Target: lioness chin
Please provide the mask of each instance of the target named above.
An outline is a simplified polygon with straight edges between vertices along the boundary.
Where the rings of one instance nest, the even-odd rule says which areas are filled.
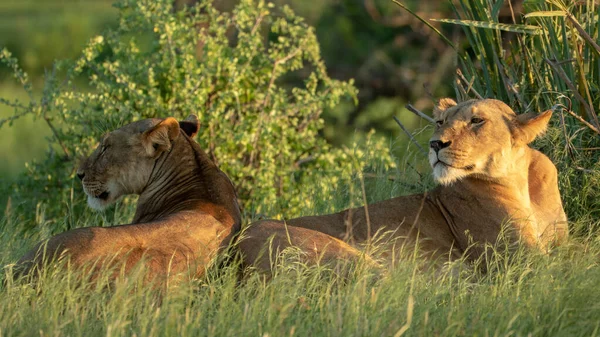
[[[286,225],[314,230],[351,243],[365,243],[376,233],[387,232],[391,237],[392,247],[405,249],[417,245],[424,256],[431,258],[455,259],[467,255],[471,260],[480,257],[485,243],[494,244],[505,224],[509,226],[509,241],[522,243],[529,247],[545,251],[548,247],[564,240],[568,234],[567,223],[558,188],[556,168],[544,154],[527,145],[545,131],[551,116],[551,110],[538,114],[529,113],[518,115],[503,102],[491,99],[471,100],[457,104],[454,100],[446,98],[441,100],[434,110],[436,128],[430,140],[429,161],[435,178],[441,185],[426,193],[399,197],[329,215],[309,216],[287,220]],[[272,225],[273,221],[255,223],[250,226],[259,228],[266,223]]]

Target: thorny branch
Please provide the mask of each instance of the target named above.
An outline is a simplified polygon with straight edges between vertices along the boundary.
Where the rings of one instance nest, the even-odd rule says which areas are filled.
[[[570,90],[580,103],[585,107],[586,113],[590,118],[595,117],[595,112],[592,106],[589,105],[587,101],[583,98],[574,85],[569,79],[562,68],[557,64],[555,60],[545,59],[544,60],[556,73],[565,83]],[[585,124],[587,127],[592,126],[592,130],[600,134],[598,131],[600,125],[593,126],[586,121]],[[580,120],[585,120],[579,116],[576,117]],[[567,111],[571,111],[568,108]]]
[[[393,118],[403,131],[408,135],[410,139],[417,147],[421,152],[422,153],[427,156],[427,153],[416,140],[412,134],[406,128],[396,116],[393,116]]]
[[[262,104],[263,108],[264,108],[268,102],[269,97],[270,99],[270,91],[273,85],[276,78],[276,71],[278,66],[286,62],[295,56],[300,52],[301,52],[300,48],[297,49],[286,56],[282,58],[275,61],[273,67],[271,74],[271,77],[267,88],[267,92]]]
[[[432,118],[420,111],[410,104],[404,105],[406,106],[404,107],[418,116],[428,121],[429,123],[434,124],[435,124],[435,122]]]
[[[270,92],[276,78],[276,71],[278,66],[286,62],[302,51],[298,48],[292,52],[284,57],[275,61],[273,67],[271,74],[270,80],[266,90],[266,94],[261,106],[260,111],[261,109],[260,115],[258,119],[259,122],[255,136],[253,144],[253,150],[251,153],[249,161],[249,165],[252,165],[255,159],[258,143],[259,138],[259,134],[261,129],[264,118],[264,109],[266,106],[270,97]]]
[[[469,92],[469,91],[473,92],[478,99],[482,99],[483,98],[482,95],[477,92],[473,87],[473,85],[475,78],[474,78],[470,81],[468,81],[460,69],[457,69],[456,72],[460,80],[462,80],[463,83],[467,85],[465,92]]]

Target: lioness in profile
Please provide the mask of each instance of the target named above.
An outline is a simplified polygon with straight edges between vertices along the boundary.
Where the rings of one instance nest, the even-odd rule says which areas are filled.
[[[90,207],[101,210],[124,194],[139,194],[139,200],[132,224],[109,227],[92,227],[75,229],[55,236],[39,244],[19,260],[17,267],[21,274],[27,274],[44,263],[65,255],[73,266],[93,265],[94,271],[107,266],[124,267],[126,272],[143,259],[150,278],[188,272],[193,277],[202,275],[206,266],[219,249],[229,244],[233,235],[241,228],[241,216],[234,189],[229,179],[210,159],[192,138],[198,132],[198,120],[194,115],[181,122],[171,117],[164,119],[147,119],[129,124],[107,134],[96,149],[79,167],[76,175],[81,179]]]
[[[451,99],[442,99],[434,110],[437,127],[430,140],[429,160],[435,178],[441,185],[427,193],[399,197],[329,215],[309,216],[288,220],[286,225],[315,230],[352,243],[365,243],[374,233],[389,231],[396,246],[414,246],[418,241],[420,250],[428,257],[458,258],[464,255],[472,240],[477,244],[469,248],[468,258],[477,258],[482,252],[482,243],[495,243],[504,223],[509,223],[509,238],[533,248],[542,250],[565,239],[569,233],[557,183],[557,170],[550,160],[540,152],[531,148],[527,145],[546,129],[551,116],[551,110],[538,115],[529,113],[517,115],[503,102],[491,99],[471,100],[458,104]],[[255,223],[251,227],[272,226],[279,221],[266,220]]]
[[[241,216],[234,187],[228,178],[210,159],[193,139],[199,128],[197,116],[191,116],[182,123],[171,117],[164,119],[147,119],[129,124],[107,134],[93,153],[83,161],[77,172],[87,196],[89,207],[103,209],[123,195],[136,193],[140,196],[132,224],[109,227],[92,227],[75,229],[55,236],[37,245],[19,260],[16,268],[17,276],[28,274],[63,256],[76,268],[89,267],[93,276],[104,267],[115,267],[115,278],[121,267],[126,272],[143,260],[148,279],[161,281],[167,277],[188,273],[190,278],[200,277],[211,260],[219,250],[229,245],[241,227]],[[345,257],[356,258],[361,253],[343,242],[321,233],[299,228],[287,231],[282,224],[267,231],[251,230],[252,238],[241,243],[262,246],[272,239],[282,249],[295,244],[308,253],[310,260]],[[270,263],[276,250],[272,255],[244,254],[243,264],[257,266],[263,271],[270,272]]]

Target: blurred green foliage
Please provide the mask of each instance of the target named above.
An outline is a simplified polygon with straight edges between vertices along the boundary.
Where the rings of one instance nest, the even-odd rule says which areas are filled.
[[[18,57],[24,70],[35,78],[43,75],[45,71],[51,69],[53,63],[56,59],[71,58],[75,57],[91,36],[99,32],[106,27],[116,25],[116,11],[112,6],[112,0],[5,0],[0,3],[0,46],[7,48]],[[5,78],[8,74],[5,69],[1,69],[0,75]]]
[[[14,186],[13,200],[23,211],[19,214],[31,214],[39,202],[49,201],[45,213],[47,217],[60,216],[64,206],[72,204],[74,170],[78,157],[87,155],[102,134],[129,122],[143,118],[172,116],[183,118],[190,114],[198,114],[201,124],[198,140],[213,159],[231,178],[245,207],[253,213],[279,214],[284,210],[289,217],[298,214],[307,201],[296,191],[300,186],[335,185],[356,169],[365,167],[362,148],[331,148],[318,133],[323,127],[322,110],[337,106],[342,99],[356,99],[356,90],[350,81],[333,80],[328,76],[313,29],[287,7],[276,8],[261,1],[243,0],[229,12],[218,11],[207,1],[174,13],[168,0],[121,0],[115,5],[119,10],[118,26],[92,38],[74,62],[64,61],[55,63],[52,71],[46,74],[41,97],[36,97],[27,74],[20,69],[17,60],[5,49],[0,55],[0,59],[11,69],[30,97],[29,103],[4,99],[3,104],[15,107],[14,115],[0,121],[0,125],[30,115],[45,122],[53,134],[48,141],[51,149],[44,160],[30,167]],[[387,144],[373,141],[367,145],[392,166]],[[303,79],[292,84],[279,80],[291,75]],[[82,78],[88,79],[84,89],[78,86]]]
[[[51,132],[42,121],[34,121],[33,116],[27,116],[14,122],[10,128],[3,128],[0,134],[0,154],[3,160],[0,166],[0,182],[6,183],[24,169],[24,163],[30,162],[34,158],[41,158],[47,148],[46,138]],[[0,97],[8,97],[14,100],[25,101],[29,98],[22,88],[13,83],[7,82],[0,85]],[[10,107],[0,104],[0,119],[6,118],[14,113],[14,109]]]
[[[333,78],[346,81],[352,79],[358,91],[358,105],[351,99],[343,100],[333,108],[326,108],[322,116],[325,122],[320,134],[335,146],[350,146],[355,139],[363,139],[372,128],[376,130],[376,137],[387,139],[399,137],[400,144],[409,141],[391,118],[396,115],[410,130],[424,126],[423,122],[403,108],[406,103],[411,102],[421,109],[428,109],[435,98],[450,93],[452,83],[445,79],[451,69],[453,59],[443,42],[412,17],[387,0],[328,0],[313,2],[298,0],[273,0],[278,7],[288,5],[316,29],[316,34],[329,75]],[[106,29],[117,26],[117,9],[112,6],[113,0],[7,0],[0,3],[0,46],[10,50],[39,89],[44,74],[52,69],[55,59],[74,59],[89,39]],[[24,127],[16,134],[13,129],[5,129],[0,139],[10,143],[15,137],[30,137],[38,142],[35,151],[11,151],[5,154],[12,165],[0,165],[0,172],[9,179],[22,170],[24,162],[34,158],[41,159],[40,155],[46,147],[45,140],[33,127],[28,127]],[[446,17],[452,12],[448,4],[440,6],[437,1],[411,1],[405,2],[412,8],[431,17]],[[0,66],[0,97],[17,97],[25,95],[14,92],[8,69]],[[238,0],[214,0],[214,6],[221,11],[231,11]],[[291,86],[302,84],[302,72],[287,75],[280,80]],[[196,0],[176,0],[174,7],[180,9]],[[12,112],[0,106],[0,119]],[[405,154],[405,146],[394,148],[397,155]],[[87,89],[85,79],[76,84],[82,89]],[[423,144],[427,137],[417,137]]]
[[[0,3],[0,49],[7,48],[19,59],[20,65],[29,75],[35,86],[34,90],[37,98],[41,93],[39,89],[45,73],[51,69],[55,60],[76,57],[90,37],[106,28],[116,25],[116,9],[112,7],[112,0],[93,0],[69,1],[47,0],[5,0]],[[27,116],[14,122],[12,128],[3,128],[0,134],[0,154],[4,160],[0,164],[0,184],[8,184],[21,172],[26,171],[25,163],[41,160],[48,149],[47,137],[52,133],[42,120],[34,120],[33,116]],[[29,100],[28,94],[14,82],[10,69],[0,66],[0,97],[22,101]],[[8,117],[14,112],[13,108],[0,104],[0,119]],[[5,206],[5,197],[0,197],[0,210]]]

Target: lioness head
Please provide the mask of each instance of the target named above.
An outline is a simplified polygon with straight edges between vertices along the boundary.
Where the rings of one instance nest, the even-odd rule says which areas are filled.
[[[192,115],[184,121],[180,122],[171,117],[164,119],[146,119],[129,124],[104,135],[99,145],[87,159],[83,160],[77,172],[77,176],[81,179],[84,191],[88,198],[88,205],[92,208],[101,210],[123,195],[130,194],[140,194],[147,185],[158,158],[163,154],[171,150],[173,142],[183,133],[192,138],[198,132],[198,120],[196,116]]]
[[[551,115],[550,110],[540,114],[531,113],[516,115],[514,111],[503,102],[491,99],[471,100],[457,104],[454,100],[447,98],[441,100],[434,110],[434,118],[437,124],[436,129],[430,140],[429,161],[433,171],[434,178],[439,182],[446,185],[468,176],[475,175],[484,179],[492,179],[506,176],[513,162],[523,148],[545,130]]]

